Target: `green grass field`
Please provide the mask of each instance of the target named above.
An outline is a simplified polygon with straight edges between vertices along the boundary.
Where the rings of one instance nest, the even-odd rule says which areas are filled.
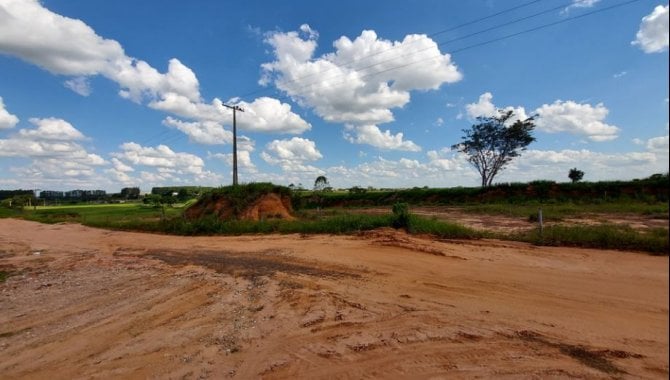
[[[301,233],[308,234],[323,233],[346,234],[382,227],[397,226],[397,216],[390,211],[385,215],[369,215],[357,213],[355,209],[326,209],[317,214],[313,212],[297,212],[298,220],[291,221],[273,220],[256,222],[246,221],[222,221],[209,218],[193,221],[184,220],[181,216],[183,211],[191,202],[164,208],[164,214],[160,207],[138,203],[86,205],[48,206],[17,210],[0,208],[0,217],[13,217],[45,223],[73,222],[95,227],[186,235],[210,235],[219,234],[230,235],[268,233]],[[645,231],[637,231],[625,226],[604,225],[594,226],[555,226],[545,229],[541,235],[535,230],[522,233],[507,234],[478,231],[458,224],[410,215],[401,226],[411,233],[430,234],[441,238],[462,239],[475,239],[487,237],[528,242],[539,245],[568,246],[644,251],[654,254],[668,254],[668,228]],[[487,215],[506,215],[523,218],[536,215],[538,207],[542,207],[546,219],[558,220],[562,218],[594,213],[629,214],[668,219],[668,203],[623,202],[619,201],[610,203],[578,204],[568,203],[540,204],[532,202],[523,205],[498,203],[459,206],[463,211]]]
[[[122,204],[80,205],[52,206],[39,206],[35,208],[26,208],[21,211],[6,209],[0,210],[0,217],[16,217],[44,223],[72,222],[97,227],[125,229],[144,229],[143,226],[158,225],[162,217],[162,210],[157,207],[136,203],[126,203]],[[171,218],[181,215],[182,207],[165,207],[165,218]]]

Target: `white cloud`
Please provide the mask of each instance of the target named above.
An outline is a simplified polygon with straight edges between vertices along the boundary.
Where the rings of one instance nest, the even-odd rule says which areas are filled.
[[[180,152],[175,152],[167,146],[162,144],[155,147],[145,147],[133,142],[127,142],[120,146],[121,152],[112,153],[112,156],[118,159],[134,165],[140,165],[159,168],[175,169],[182,173],[197,174],[202,173],[204,169],[204,161],[199,157],[192,154]]]
[[[122,59],[125,55],[122,48],[118,42],[100,37],[91,28],[81,21],[61,16],[43,8],[38,0],[5,0],[0,7],[0,50],[37,65],[55,74],[74,75],[94,75],[102,72],[115,60]]]
[[[489,117],[498,116],[502,110],[504,112],[513,111],[513,117],[507,122],[513,123],[519,120],[524,120],[528,118],[524,107],[514,107],[510,106],[500,109],[492,103],[493,96],[489,91],[479,96],[477,103],[471,103],[466,105],[466,109],[468,116],[472,119],[479,117]]]
[[[311,129],[311,125],[293,112],[290,105],[268,97],[259,97],[251,103],[232,98],[229,103],[240,107],[244,111],[237,113],[236,121],[238,129],[251,132],[299,134]],[[211,104],[195,102],[177,94],[170,93],[165,95],[162,99],[151,102],[149,106],[153,108],[202,122],[232,125],[233,121],[232,110],[224,106],[221,100],[215,98]]]
[[[601,103],[594,106],[587,104],[580,104],[570,100],[566,101],[557,100],[551,104],[545,104],[535,110],[537,130],[549,133],[565,132],[585,136],[591,140],[599,142],[617,139],[620,128],[603,122],[610,111]],[[524,107],[516,107],[508,106],[501,109],[495,106],[492,101],[493,96],[489,91],[480,96],[477,102],[466,105],[466,110],[470,118],[495,116],[499,111],[513,111],[515,116],[509,121],[523,120],[528,117]]]
[[[444,148],[439,151],[432,150],[427,152],[427,156],[429,160],[428,165],[437,169],[449,171],[462,170],[464,161],[462,156],[458,155],[454,156],[449,148]]]
[[[251,159],[250,151],[244,150],[238,150],[237,158],[238,164],[238,168],[245,169],[249,173],[257,173],[256,167],[253,163]],[[227,165],[232,167],[233,163],[233,153],[217,153],[215,154],[209,154],[208,157],[220,159],[224,161]]]
[[[6,54],[13,55],[43,68],[55,74],[77,76],[65,85],[80,93],[90,93],[90,88],[85,80],[87,76],[102,75],[118,83],[121,87],[121,95],[139,102],[144,95],[154,97],[166,93],[176,93],[195,101],[200,99],[199,86],[196,76],[190,69],[174,58],[170,60],[167,73],[160,73],[146,62],[127,56],[122,47],[117,41],[101,37],[90,27],[80,20],[61,16],[45,8],[36,0],[5,0],[0,9],[0,50]]]
[[[231,111],[222,106],[220,99],[215,99],[209,104],[202,101],[198,80],[194,72],[175,58],[169,60],[167,72],[161,73],[146,62],[126,55],[121,45],[116,41],[99,36],[93,29],[81,21],[56,14],[45,8],[36,0],[6,0],[0,7],[0,52],[18,57],[56,74],[76,76],[65,82],[65,86],[85,96],[91,93],[90,83],[86,77],[100,75],[116,82],[120,87],[119,95],[138,103],[147,100],[150,107],[200,122],[213,121],[228,125],[232,123]],[[291,110],[290,106],[271,98],[263,97],[249,103],[239,102],[248,108],[246,115],[240,118],[240,127],[249,131],[283,133],[301,133],[312,127]],[[303,28],[309,35],[315,35],[307,28]]]
[[[552,105],[544,104],[535,111],[539,115],[536,123],[538,130],[550,133],[566,132],[572,134],[583,135],[593,141],[599,142],[612,140],[618,137],[619,128],[615,126],[607,124],[604,121],[609,111],[602,103],[593,106],[589,104],[579,104],[573,101],[565,101],[557,100]]]
[[[54,118],[47,118],[43,119],[37,118],[32,118],[28,120],[39,128],[30,130],[28,129],[23,129],[19,131],[19,135],[24,138],[32,138],[40,140],[48,140],[69,141],[80,140],[84,139],[84,135],[80,131],[75,128],[68,122],[62,119]]]
[[[581,8],[590,8],[594,6],[601,1],[599,0],[573,0],[571,4],[562,10],[562,13],[569,13],[571,10]]]
[[[254,132],[286,133],[291,134],[299,134],[311,129],[311,125],[305,121],[296,114],[292,112],[290,104],[282,103],[276,99],[267,97],[260,97],[249,103],[241,101],[236,104],[244,109],[244,113],[238,114],[238,124],[242,130]]]
[[[422,149],[412,141],[403,139],[404,135],[401,131],[394,135],[388,130],[382,131],[375,125],[362,125],[358,126],[348,125],[345,134],[345,139],[351,143],[362,144],[367,144],[383,150],[419,151]]]
[[[90,85],[89,79],[86,77],[78,77],[71,79],[64,82],[65,87],[69,88],[76,93],[82,96],[89,96],[92,92]]]
[[[22,129],[7,139],[0,139],[0,157],[12,157],[30,159],[31,163],[24,167],[10,167],[9,170],[22,178],[23,183],[43,183],[70,184],[95,183],[92,178],[97,178],[96,168],[108,164],[101,156],[89,152],[75,141],[86,139],[84,135],[65,120],[53,118],[41,119],[33,118],[29,121],[37,127],[33,129]]]
[[[630,43],[633,45],[638,46],[646,53],[651,53],[662,52],[668,49],[669,41],[669,5],[659,5],[654,8],[651,14],[643,17],[635,40]]]
[[[13,128],[19,121],[18,117],[8,112],[5,107],[2,96],[0,98],[0,130]]]
[[[275,163],[286,160],[291,161],[314,161],[323,157],[316,147],[315,143],[311,140],[295,137],[289,140],[275,140],[267,144],[265,152],[270,159],[268,163]]]
[[[509,168],[499,176],[502,181],[528,181],[538,179],[547,179],[559,181],[568,181],[568,172],[571,168],[576,167],[584,172],[589,181],[609,180],[623,180],[644,177],[654,173],[667,171],[667,152],[665,155],[652,152],[603,153],[586,150],[568,150],[552,151],[529,150],[511,163]],[[528,173],[533,173],[531,178]]]
[[[298,172],[321,173],[323,171],[306,163],[321,159],[322,155],[316,147],[314,141],[297,137],[287,140],[275,140],[267,144],[265,149],[261,154],[261,158],[269,164],[279,166],[286,172]]]
[[[613,78],[617,79],[622,77],[626,75],[627,75],[627,71],[623,71],[613,74]]]
[[[251,154],[255,149],[255,142],[246,136],[239,136],[237,144],[238,167],[245,170],[248,173],[257,173],[256,167],[251,160]],[[233,153],[214,153],[208,152],[208,158],[214,158],[222,160],[232,167],[233,163]]]
[[[669,135],[652,138],[647,141],[646,146],[649,151],[659,153],[664,153],[667,155],[669,151]]]
[[[491,117],[495,115],[497,111],[497,109],[491,101],[493,97],[490,92],[486,92],[480,96],[477,103],[466,104],[466,110],[469,117],[473,119],[479,117]]]
[[[233,135],[231,131],[225,130],[220,123],[213,121],[206,121],[188,122],[169,117],[168,117],[162,121],[164,125],[178,129],[187,135],[191,141],[201,144],[209,145],[224,144],[231,144],[233,140]]]
[[[133,172],[134,170],[131,166],[127,165],[116,158],[112,158],[112,162],[114,170],[116,170],[120,172]]]
[[[155,147],[146,147],[133,142],[128,142],[120,145],[120,151],[111,153],[114,167],[107,171],[119,181],[125,184],[134,183],[140,183],[144,186],[154,186],[168,184],[219,184],[222,176],[205,169],[204,161],[196,155],[184,152],[176,152],[166,145],[159,145]],[[139,177],[132,177],[128,174],[132,164],[134,172],[139,165]]]
[[[408,35],[401,41],[391,41],[379,39],[373,30],[365,30],[353,41],[343,36],[333,43],[335,51],[314,58],[318,34],[304,24],[300,32],[270,33],[265,41],[274,48],[275,61],[262,64],[263,75],[259,83],[264,84],[272,83],[302,105],[313,108],[318,115],[328,122],[347,124],[363,128],[363,132],[382,134],[375,125],[395,120],[391,109],[405,106],[410,100],[410,91],[437,89],[444,83],[452,83],[460,80],[462,75],[453,63],[449,54],[441,54],[436,43],[425,35]],[[366,136],[359,136],[353,140],[363,144],[379,139],[370,139]],[[408,145],[397,144],[389,149]]]
[[[442,126],[444,125],[444,121],[442,117],[438,117],[434,123],[437,126]]]
[[[30,122],[38,127],[34,129],[21,129],[14,135],[7,139],[0,139],[0,156],[9,157],[40,158],[57,158],[65,161],[69,160],[92,165],[100,165],[105,162],[100,156],[87,153],[85,149],[74,141],[86,139],[84,135],[65,120],[53,118],[43,119],[31,118]]]

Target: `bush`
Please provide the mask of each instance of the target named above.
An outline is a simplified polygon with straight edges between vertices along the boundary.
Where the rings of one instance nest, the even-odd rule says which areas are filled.
[[[403,228],[408,229],[410,220],[409,205],[406,203],[397,202],[392,206],[392,210],[394,218],[392,222],[392,227],[398,229]]]

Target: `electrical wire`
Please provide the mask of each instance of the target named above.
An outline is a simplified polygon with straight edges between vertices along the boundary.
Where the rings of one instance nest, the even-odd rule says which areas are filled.
[[[514,11],[534,4],[545,0],[533,0],[528,2],[509,8],[487,16],[471,20],[461,24],[429,34],[428,37],[432,37],[452,31],[471,25]],[[286,84],[300,81],[318,75],[322,75],[337,68],[348,67],[353,64],[360,62],[399,48],[399,44],[389,48],[343,63],[336,65],[323,72],[310,74],[290,80]],[[259,89],[241,95],[240,98],[247,98],[258,93],[269,91],[273,89]],[[406,47],[419,41],[415,41],[402,46]],[[558,8],[566,7],[563,5]]]

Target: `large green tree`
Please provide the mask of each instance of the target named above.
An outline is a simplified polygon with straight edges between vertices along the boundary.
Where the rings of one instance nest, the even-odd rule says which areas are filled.
[[[499,110],[497,115],[489,117],[477,117],[477,123],[469,129],[462,130],[465,134],[460,143],[452,145],[452,149],[456,150],[467,155],[468,160],[480,174],[482,187],[491,186],[496,175],[500,173],[511,160],[520,155],[521,151],[526,150],[527,146],[535,140],[531,133],[535,127],[534,117],[514,121],[515,116],[513,111]]]

